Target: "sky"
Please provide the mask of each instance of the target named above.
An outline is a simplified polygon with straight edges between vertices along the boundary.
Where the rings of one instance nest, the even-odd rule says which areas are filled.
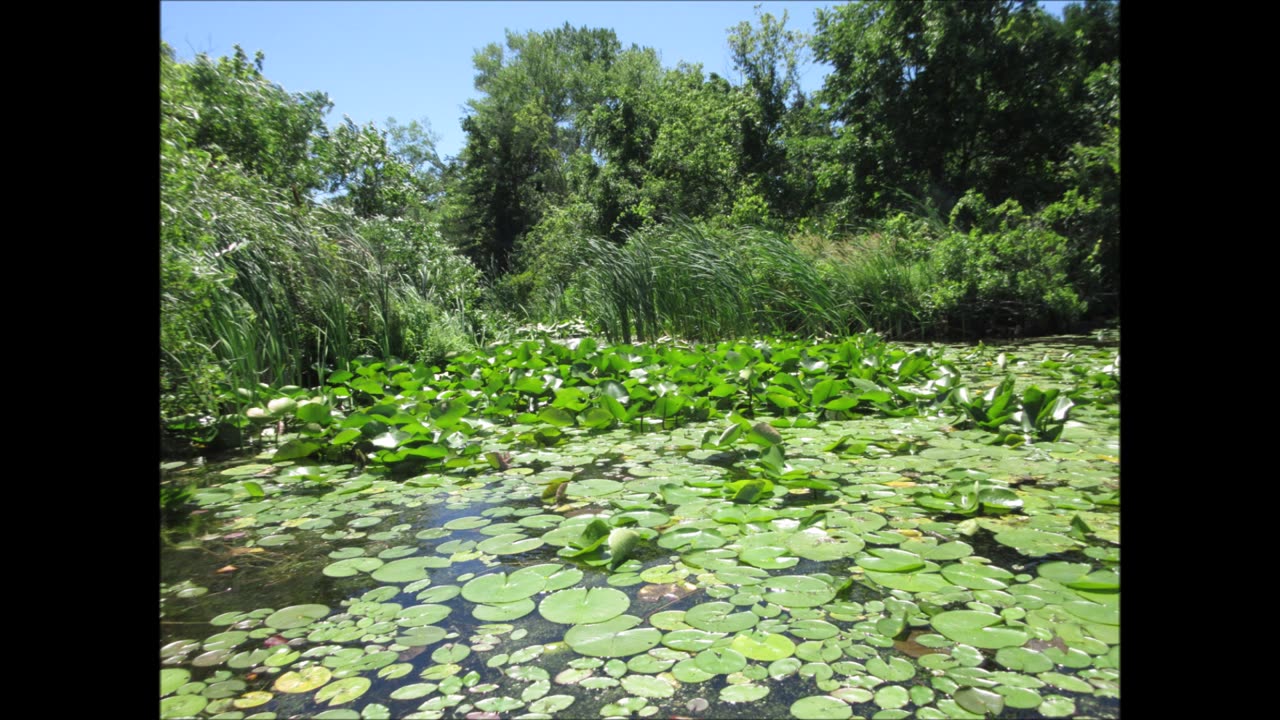
[[[264,76],[291,92],[324,91],[335,104],[326,119],[331,127],[342,122],[344,114],[360,125],[373,121],[382,127],[389,116],[404,124],[412,120],[425,121],[437,137],[437,151],[443,156],[457,156],[465,140],[460,125],[467,100],[480,97],[474,86],[473,53],[491,43],[504,43],[506,29],[519,33],[548,30],[564,25],[612,28],[624,48],[634,44],[657,49],[665,68],[682,61],[702,64],[705,73],[714,72],[736,83],[742,80],[733,67],[727,40],[729,29],[743,21],[755,23],[754,5],[777,17],[788,14],[787,28],[812,33],[816,9],[843,4],[835,1],[610,1],[467,1],[419,2],[160,2],[161,37],[185,61],[202,52],[214,57],[229,55],[237,43],[251,56],[260,49],[265,54]],[[802,90],[818,90],[829,67],[807,61],[800,69]],[[1060,17],[1066,1],[1041,3]]]

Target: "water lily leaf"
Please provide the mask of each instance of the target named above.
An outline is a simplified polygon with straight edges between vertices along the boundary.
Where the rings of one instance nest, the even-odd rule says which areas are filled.
[[[269,701],[274,697],[271,693],[263,691],[251,691],[245,693],[240,697],[232,701],[232,705],[236,708],[241,709],[246,709],[262,705]]]
[[[1044,698],[1038,709],[1039,713],[1046,717],[1070,717],[1075,715],[1076,709],[1074,701],[1063,696],[1057,695],[1051,695]]]
[[[530,551],[542,546],[545,541],[541,538],[531,538],[519,533],[505,533],[490,538],[478,544],[477,549],[485,553],[496,555],[516,554]]]
[[[467,600],[475,603],[498,604],[509,603],[529,598],[543,590],[547,583],[547,577],[538,573],[526,572],[527,568],[514,572],[509,576],[504,572],[480,576],[471,580],[462,586],[461,595]]]
[[[996,660],[999,664],[1012,670],[1030,673],[1038,673],[1053,670],[1054,662],[1041,653],[1027,648],[1017,647],[1007,647],[999,650],[996,655]]]
[[[303,693],[316,689],[328,682],[332,677],[332,672],[329,668],[317,665],[313,665],[298,671],[290,671],[277,678],[273,686],[274,691],[286,693]]]
[[[178,695],[165,698],[160,701],[160,718],[165,719],[172,718],[193,717],[199,714],[209,702],[205,697],[198,695]]]
[[[685,627],[685,629],[678,629],[664,634],[661,641],[664,646],[677,650],[689,652],[697,652],[709,648],[726,635],[727,633],[713,632]]]
[[[958,586],[976,590],[1002,590],[1008,586],[1006,582],[1014,579],[1014,574],[997,566],[963,563],[955,563],[942,568],[941,573],[947,580]]]
[[[877,548],[870,550],[872,557],[859,557],[854,561],[860,566],[869,570],[885,573],[901,573],[919,569],[925,566],[924,560],[917,554],[894,548]]]
[[[540,614],[546,619],[552,622],[578,625],[590,623],[600,623],[622,615],[630,605],[630,598],[624,593],[615,589],[598,587],[594,588],[574,588],[553,593],[542,600],[538,608]]]
[[[931,621],[935,630],[952,640],[986,649],[1022,646],[1029,638],[1029,634],[1019,629],[1004,627],[991,627],[1002,622],[1002,617],[993,613],[966,610],[942,612],[932,617]]]
[[[791,715],[800,720],[846,720],[853,715],[852,708],[844,702],[834,697],[827,695],[805,697],[796,701],[790,706]]]
[[[160,671],[161,690],[160,694],[162,697],[175,691],[190,680],[191,676],[190,671],[180,668],[167,668]]]
[[[348,677],[334,682],[320,689],[315,696],[316,702],[328,702],[331,706],[347,703],[361,696],[370,688],[372,683],[370,679],[363,677]]]
[[[643,675],[630,675],[621,679],[621,686],[628,693],[635,696],[649,698],[667,698],[673,696],[676,688],[669,682],[663,678]]]
[[[645,652],[658,645],[662,637],[662,632],[654,628],[636,628],[643,621],[635,616],[622,615],[600,623],[576,625],[566,632],[564,640],[575,652],[584,655],[603,658],[624,657]]]
[[[916,593],[931,592],[938,592],[954,586],[942,576],[936,573],[928,572],[900,573],[892,573],[868,571],[863,575],[880,585],[893,589]]]
[[[877,706],[886,709],[891,709],[900,708],[912,701],[911,700],[908,690],[902,686],[894,685],[890,685],[879,689],[874,696],[874,701]]]
[[[572,705],[575,700],[574,696],[564,695],[549,695],[535,701],[529,705],[529,710],[534,713],[550,715],[556,714]]]
[[[745,630],[756,625],[759,620],[758,616],[748,611],[735,612],[736,607],[728,602],[708,602],[696,605],[685,613],[684,622],[694,628],[710,632],[723,633],[730,633]]]
[[[362,572],[368,573],[379,568],[384,564],[384,560],[374,557],[357,557],[340,560],[325,566],[322,570],[322,574],[331,577],[349,577],[357,575]]]
[[[734,639],[729,647],[740,653],[748,659],[769,662],[788,657],[794,654],[796,647],[795,643],[784,635],[773,633],[753,631],[739,633]]]
[[[695,658],[695,662],[700,669],[711,674],[727,674],[739,671],[746,667],[747,661],[745,656],[729,648],[709,648],[700,652]]]
[[[422,604],[405,608],[397,613],[396,624],[403,627],[415,628],[428,625],[434,625],[446,617],[453,611],[448,605],[434,604]]]
[[[284,608],[270,615],[264,622],[269,627],[283,630],[304,627],[329,614],[330,610],[328,606],[317,604],[304,604]]]
[[[957,704],[970,712],[982,715],[989,714],[998,715],[1004,710],[1005,700],[1003,696],[995,692],[975,687],[966,687],[957,691],[953,696]]]
[[[787,539],[787,546],[791,553],[799,557],[820,562],[835,560],[851,556],[864,548],[865,542],[857,535],[836,535],[820,528],[811,526],[793,534]]]
[[[1068,536],[1031,528],[1015,528],[998,532],[995,536],[995,541],[1012,548],[1023,554],[1034,557],[1064,552],[1077,548],[1082,544]]]
[[[814,607],[827,603],[835,597],[836,589],[817,577],[789,575],[769,578],[762,583],[765,590],[763,598],[786,608]]]
[[[721,689],[719,697],[722,702],[732,703],[753,702],[760,700],[767,696],[770,691],[768,687],[754,684],[739,684],[727,686]]]
[[[916,671],[914,666],[901,658],[893,657],[887,662],[878,656],[868,660],[866,664],[867,671],[876,677],[892,682],[900,682],[909,680],[915,676]]]
[[[756,567],[764,569],[782,569],[795,566],[799,561],[798,557],[788,555],[787,548],[772,546],[765,546],[761,547],[754,547],[743,551],[739,556],[742,561]]]
[[[488,604],[480,603],[473,608],[472,614],[476,619],[488,622],[499,622],[513,620],[526,616],[535,610],[536,605],[530,597],[513,602]]]
[[[371,577],[379,582],[390,583],[407,583],[428,578],[427,567],[435,565],[439,558],[419,556],[394,560],[373,570]]]

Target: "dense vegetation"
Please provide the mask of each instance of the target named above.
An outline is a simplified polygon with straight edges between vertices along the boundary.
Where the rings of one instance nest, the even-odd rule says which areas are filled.
[[[463,123],[467,143],[457,158],[441,158],[421,124],[325,125],[330,100],[322,92],[290,93],[265,78],[263,54],[181,61],[161,44],[162,426],[208,443],[250,424],[244,412],[297,387],[319,385],[363,355],[432,363],[503,336],[516,324],[582,319],[590,331],[626,343],[668,335],[703,341],[766,334],[844,335],[871,329],[898,339],[1058,331],[1083,318],[1112,318],[1119,310],[1119,4],[1094,0],[1067,7],[1061,21],[1030,2],[873,0],[819,11],[811,38],[767,13],[728,32],[740,84],[686,63],[664,68],[653,48],[623,47],[612,30],[566,27],[509,36],[475,54],[476,92]],[[833,68],[821,89],[801,93],[796,68],[806,52]]]

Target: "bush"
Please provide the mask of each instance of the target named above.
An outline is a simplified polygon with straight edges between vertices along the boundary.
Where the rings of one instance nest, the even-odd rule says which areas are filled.
[[[1060,330],[1083,314],[1087,307],[1072,286],[1069,273],[1074,258],[1069,241],[1048,227],[1041,217],[1028,217],[1017,202],[1011,200],[989,210],[984,199],[971,192],[953,209],[952,223],[972,225],[967,233],[956,230],[942,238],[933,249],[932,261],[939,281],[931,297],[934,313],[951,329],[970,336],[1003,331],[1015,334]]]

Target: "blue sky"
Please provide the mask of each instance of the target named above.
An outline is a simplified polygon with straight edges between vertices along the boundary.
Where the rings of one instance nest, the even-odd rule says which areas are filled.
[[[464,139],[460,126],[466,100],[479,96],[473,86],[472,54],[487,44],[504,42],[506,28],[518,32],[546,30],[564,25],[612,28],[624,47],[634,44],[655,48],[668,68],[682,61],[702,64],[705,72],[715,72],[737,82],[727,43],[727,30],[741,21],[754,21],[754,2],[685,0],[676,2],[511,2],[161,2],[161,37],[185,60],[202,51],[214,57],[230,54],[237,43],[251,55],[259,49],[265,53],[264,74],[291,92],[326,91],[335,105],[327,120],[335,125],[347,114],[358,124],[394,117],[401,123],[426,119],[437,136],[439,153],[448,157],[459,153]],[[788,12],[787,28],[811,33],[816,10],[841,2],[762,1],[761,9],[778,17]],[[808,62],[801,70],[801,86],[806,92],[819,88],[828,67]],[[1045,2],[1049,10],[1060,16],[1065,2]]]

